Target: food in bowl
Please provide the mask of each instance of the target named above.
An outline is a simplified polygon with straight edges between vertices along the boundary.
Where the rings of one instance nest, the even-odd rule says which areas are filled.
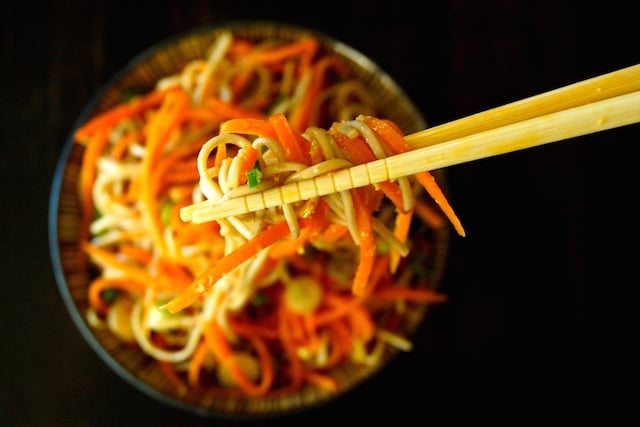
[[[402,150],[403,122],[386,117],[377,97],[340,53],[327,48],[324,38],[304,31],[293,37],[257,36],[250,30],[243,34],[231,28],[216,31],[205,55],[185,61],[173,71],[154,80],[153,87],[135,92],[119,88],[128,99],[114,100],[79,124],[72,138],[77,154],[77,209],[81,220],[76,234],[79,264],[87,266],[86,283],[74,292],[85,292],[84,322],[110,347],[143,354],[143,374],[131,370],[142,381],[154,382],[155,389],[195,407],[230,413],[271,413],[325,401],[356,384],[384,364],[396,351],[411,350],[410,334],[428,305],[446,300],[434,287],[441,258],[438,236],[446,235],[443,215],[450,219],[460,234],[463,230],[432,173],[330,195],[273,209],[200,223],[182,219],[192,208],[316,174],[320,174]]]

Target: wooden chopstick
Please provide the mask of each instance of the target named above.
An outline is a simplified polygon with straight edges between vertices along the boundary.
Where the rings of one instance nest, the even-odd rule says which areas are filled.
[[[340,170],[313,178],[290,183],[260,192],[226,200],[217,203],[206,201],[183,208],[181,218],[186,221],[200,223],[304,200],[350,189],[396,179],[401,177],[485,158],[640,122],[640,64],[538,95],[406,136],[405,138],[414,150]]]
[[[476,133],[552,113],[640,90],[640,64],[637,64],[546,92],[443,124],[436,126],[405,136],[408,143],[414,148],[419,148],[455,139]]]

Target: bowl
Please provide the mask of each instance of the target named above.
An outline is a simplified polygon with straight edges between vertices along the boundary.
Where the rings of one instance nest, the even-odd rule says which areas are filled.
[[[74,133],[82,124],[119,103],[129,92],[143,93],[152,89],[158,80],[180,70],[190,61],[206,56],[209,48],[222,32],[231,31],[234,36],[256,41],[270,39],[291,42],[305,36],[313,36],[319,41],[321,50],[337,54],[348,66],[349,72],[361,82],[368,92],[376,94],[378,111],[376,116],[393,120],[406,134],[426,128],[426,123],[420,112],[395,81],[366,56],[345,44],[321,32],[292,25],[273,22],[240,22],[200,27],[164,40],[146,50],[134,58],[99,91],[82,113],[70,133],[60,157],[52,184],[49,211],[49,238],[52,263],[60,294],[73,321],[88,344],[106,364],[122,378],[143,393],[168,405],[204,416],[244,418],[275,416],[296,412],[328,403],[364,383],[396,357],[400,351],[392,347],[386,349],[375,366],[363,366],[353,363],[340,365],[329,372],[338,385],[337,390],[330,392],[308,385],[292,394],[261,397],[216,396],[199,389],[178,390],[162,371],[161,365],[137,346],[124,343],[107,329],[94,327],[88,316],[89,308],[88,285],[96,273],[86,257],[78,256],[78,242],[82,235],[82,209],[78,194],[81,165],[85,149],[83,145],[74,142]],[[429,274],[428,287],[437,288],[445,269],[450,231],[446,226],[437,229],[421,230],[419,238],[429,243],[429,258],[422,266]],[[423,322],[429,307],[428,303],[407,307],[399,333],[410,339]],[[435,177],[446,192],[446,177],[443,171],[432,171]]]

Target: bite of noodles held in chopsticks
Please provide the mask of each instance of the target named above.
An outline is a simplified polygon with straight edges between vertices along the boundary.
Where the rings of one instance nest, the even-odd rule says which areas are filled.
[[[158,362],[179,394],[197,389],[220,395],[257,397],[292,393],[309,386],[332,393],[340,386],[331,369],[347,363],[375,366],[389,347],[409,351],[413,344],[398,332],[406,305],[440,303],[446,297],[430,289],[420,264],[429,253],[429,242],[410,238],[415,227],[441,228],[446,218],[460,235],[465,235],[462,225],[430,172],[300,202],[202,223],[181,220],[196,204],[215,203],[409,150],[401,131],[393,122],[377,116],[376,100],[352,74],[340,57],[321,51],[318,40],[310,36],[293,42],[249,41],[223,32],[213,43],[207,57],[188,62],[179,73],[160,79],[154,89],[136,96],[90,119],[75,132],[76,143],[85,146],[78,190],[83,209],[81,248],[97,271],[88,287],[89,311],[86,316],[92,326],[108,328],[117,338],[136,346]],[[436,201],[439,211],[425,201],[427,196]]]

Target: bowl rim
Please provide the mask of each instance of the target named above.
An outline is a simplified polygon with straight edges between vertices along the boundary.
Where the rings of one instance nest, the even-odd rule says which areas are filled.
[[[358,50],[326,33],[311,27],[271,20],[231,20],[201,25],[172,34],[148,46],[123,64],[113,75],[101,84],[98,91],[94,93],[73,124],[60,153],[55,167],[51,183],[48,210],[48,230],[49,254],[58,290],[71,319],[85,341],[107,367],[139,391],[159,402],[190,413],[211,418],[241,420],[272,419],[278,416],[290,415],[325,405],[356,388],[360,387],[383,367],[389,364],[391,360],[372,370],[369,375],[337,393],[321,399],[316,399],[313,403],[300,405],[282,412],[252,413],[247,412],[229,413],[188,403],[163,393],[132,374],[103,346],[85,321],[70,291],[61,256],[58,225],[64,177],[74,146],[74,131],[93,116],[107,93],[131,71],[163,50],[185,38],[227,29],[273,26],[288,30],[310,34],[319,39],[321,43],[336,49],[339,53],[369,70],[386,87],[396,94],[397,98],[407,105],[416,122],[426,128],[426,122],[421,112],[396,81],[373,60]]]

